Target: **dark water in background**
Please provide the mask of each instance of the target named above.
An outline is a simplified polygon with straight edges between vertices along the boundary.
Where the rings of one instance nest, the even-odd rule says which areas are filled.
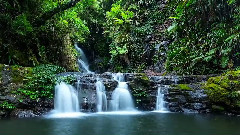
[[[145,114],[133,115],[115,115],[93,114],[76,118],[63,118],[47,119],[43,118],[25,119],[20,119],[0,120],[0,135],[240,135],[240,117],[232,116],[209,115],[191,114],[169,113],[143,113]]]

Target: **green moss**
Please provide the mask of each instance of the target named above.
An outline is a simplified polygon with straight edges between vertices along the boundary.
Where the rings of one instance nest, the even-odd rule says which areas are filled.
[[[190,88],[189,85],[189,84],[179,84],[174,87],[181,90],[192,90],[191,86]]]
[[[216,105],[212,105],[212,110],[215,112],[221,112],[225,111],[224,107]]]
[[[240,70],[236,70],[238,71],[230,71],[221,75],[222,76],[213,77],[209,78],[207,82],[205,84],[204,83],[202,88],[206,89],[207,90],[206,92],[208,95],[210,100],[215,103],[218,104],[220,104],[226,107],[227,108],[233,109],[235,108],[239,108],[240,98],[240,92],[239,94],[240,86]]]
[[[164,76],[168,75],[167,74],[167,72],[165,72],[161,75]]]
[[[0,64],[0,72],[4,69],[5,65],[4,64]]]
[[[11,70],[11,74],[12,82],[15,83],[19,83],[23,82],[23,80],[24,76],[22,74],[21,76],[20,67],[16,66],[13,66],[9,69]]]
[[[62,56],[64,60],[63,63],[62,63],[65,68],[69,71],[79,71],[78,66],[76,62],[76,59],[78,55],[78,52],[77,51],[71,43],[65,43],[63,51],[64,56]],[[67,40],[65,42],[69,40],[67,38]]]
[[[12,80],[12,82],[15,83],[23,83],[24,79],[24,78],[28,78],[28,77],[32,76],[32,69],[34,68],[30,67],[26,67],[16,66],[11,66],[10,71],[11,69],[11,75],[10,73]]]
[[[149,96],[148,92],[150,85],[150,80],[147,75],[143,73],[139,73],[134,76],[135,77],[133,81],[130,83],[129,84],[130,88],[132,91],[132,93],[135,99],[137,107],[141,107],[143,103],[144,104],[145,101],[149,100],[149,99],[148,95]]]
[[[150,82],[150,79],[148,77],[145,73],[139,73],[139,76],[136,77],[134,81],[135,81],[137,85],[138,84],[140,83],[145,86],[148,86]]]
[[[231,93],[226,89],[217,84],[211,83],[208,84],[203,87],[203,88],[208,90],[207,93],[209,97],[211,100],[212,101],[217,103],[217,102],[221,103],[225,103],[229,105],[230,104],[228,99],[228,95]]]

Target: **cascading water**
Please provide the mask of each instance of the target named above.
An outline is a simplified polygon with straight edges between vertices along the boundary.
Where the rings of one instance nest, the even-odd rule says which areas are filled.
[[[83,70],[84,73],[93,73],[89,70],[89,66],[88,61],[85,54],[82,49],[77,46],[77,44],[75,44],[75,47],[77,51],[80,55],[80,57],[78,59],[79,68]]]
[[[61,82],[61,83],[55,86],[55,91],[54,106],[54,110],[61,113],[74,112],[79,112],[79,103],[77,93],[74,87],[63,82]]]
[[[99,112],[106,111],[107,109],[107,99],[106,95],[105,88],[104,84],[100,81],[97,81],[96,84],[97,99],[97,112]]]
[[[123,73],[114,73],[116,74],[112,74],[114,80],[118,81],[119,82],[124,82],[125,81]]]
[[[78,94],[74,87],[63,82],[60,82],[62,83],[56,85],[55,88],[54,106],[54,110],[52,111],[51,112],[47,117],[51,117],[55,118],[60,117],[77,117],[83,114],[78,111],[80,111],[79,106]]]
[[[156,105],[156,111],[163,112],[167,112],[168,110],[165,106],[166,102],[164,100],[164,96],[163,91],[164,87],[160,87],[162,86],[158,87],[158,91]]]
[[[117,81],[118,81],[118,85],[116,89],[113,91],[112,95],[112,99],[110,103],[110,110],[115,111],[136,111],[134,107],[133,100],[129,91],[128,88],[127,82],[124,82],[124,75],[121,73],[116,73],[118,74],[113,74],[113,78]]]

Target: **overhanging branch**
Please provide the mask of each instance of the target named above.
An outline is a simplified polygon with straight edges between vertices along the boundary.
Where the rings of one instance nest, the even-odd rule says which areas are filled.
[[[43,14],[39,17],[38,17],[36,21],[34,21],[33,26],[37,27],[41,26],[45,24],[47,20],[51,19],[54,15],[70,8],[74,7],[77,3],[81,1],[82,0],[71,0],[71,1],[67,3],[57,7],[52,10],[47,12]]]

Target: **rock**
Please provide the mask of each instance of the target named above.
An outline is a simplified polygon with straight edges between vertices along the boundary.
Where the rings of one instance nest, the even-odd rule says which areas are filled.
[[[5,115],[6,115],[7,112],[2,110],[0,110],[0,118]]]
[[[204,81],[210,77],[208,76],[160,76],[156,74],[149,75],[142,73],[125,73],[124,75],[130,90],[129,90],[135,102],[136,108],[143,111],[150,111],[155,110],[156,106],[156,97],[158,92],[158,88],[161,87],[166,102],[166,106],[170,111],[175,112],[198,113],[207,113],[211,112],[211,105],[205,92],[201,87],[199,83]],[[112,73],[108,72],[101,74],[85,74],[74,72],[70,72],[66,73],[59,74],[59,76],[67,76],[71,75],[75,77],[76,81],[75,86],[79,93],[79,99],[82,106],[82,111],[87,112],[95,112],[97,103],[96,88],[95,83],[97,82],[97,78],[100,78],[106,88],[107,101],[111,101],[112,91],[118,86],[118,82],[113,79]],[[4,83],[0,83],[0,101],[4,101],[6,100],[16,105],[16,109],[12,111],[11,115],[6,111],[0,111],[0,116],[23,117],[34,117],[42,115],[48,112],[54,108],[53,102],[54,103],[53,99],[38,98],[37,100],[25,99],[22,101],[16,100],[16,95],[13,94],[14,90],[16,90],[22,85],[15,83],[11,82],[11,78],[5,77]],[[5,70],[5,74],[8,74],[9,70]],[[88,101],[83,104],[84,100]]]
[[[16,110],[12,111],[10,116],[12,117],[19,118],[25,118],[36,117],[38,116],[34,114],[32,110],[28,110],[18,109],[14,109]]]
[[[5,98],[5,100],[7,100],[11,102],[12,103],[16,103],[16,99],[17,95],[9,94],[11,95],[6,95]]]
[[[224,112],[225,111],[224,107],[217,105],[212,105],[212,108],[214,112]]]

